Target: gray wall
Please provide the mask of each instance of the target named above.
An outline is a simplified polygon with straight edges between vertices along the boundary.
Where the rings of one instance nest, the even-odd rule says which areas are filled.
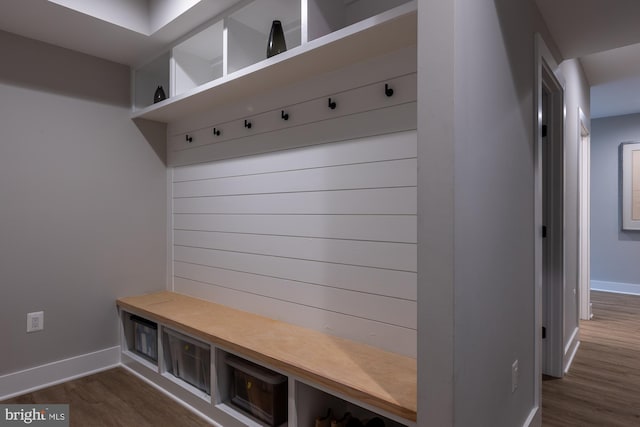
[[[457,407],[455,426],[521,426],[533,407],[534,366],[533,241],[533,128],[532,124],[533,38],[532,7],[528,1],[488,1],[464,0],[457,7],[456,71],[455,184],[454,190],[455,220],[454,246],[455,262],[455,357],[454,374],[456,378],[455,399]],[[521,370],[519,390],[511,394],[511,365],[517,358]]]
[[[618,167],[619,157],[619,146],[621,142],[640,141],[640,113],[622,116],[596,119],[592,119],[591,150],[591,280],[622,283],[640,286],[640,231],[621,231],[619,192],[619,171]]]
[[[152,148],[129,117],[129,71],[127,67],[5,33],[0,32],[0,51],[4,53],[0,75],[0,278],[2,290],[0,301],[0,375],[119,345],[115,297],[166,288],[166,171],[161,147]],[[44,332],[26,334],[26,312],[45,310]]]
[[[521,427],[536,407],[535,385],[534,260],[534,175],[533,108],[534,32],[539,30],[539,15],[533,2],[526,0],[443,0],[419,2],[419,19],[418,202],[418,293],[419,425]],[[511,365],[517,358],[520,371],[519,386],[514,394],[511,390]]]

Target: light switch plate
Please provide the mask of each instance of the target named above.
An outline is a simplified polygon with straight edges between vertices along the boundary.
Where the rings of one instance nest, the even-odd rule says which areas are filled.
[[[44,329],[44,314],[43,310],[38,312],[32,312],[27,314],[27,332],[33,332],[40,331]]]

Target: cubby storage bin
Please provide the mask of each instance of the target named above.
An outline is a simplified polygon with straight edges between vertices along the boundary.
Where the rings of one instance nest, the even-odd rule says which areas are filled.
[[[148,320],[135,315],[130,315],[130,319],[133,325],[134,335],[134,349],[136,353],[156,363],[158,359],[157,336],[157,324]]]
[[[287,421],[287,410],[288,386],[287,377],[263,367],[235,356],[227,355],[226,364],[231,368],[230,388],[229,393],[230,403],[261,421],[271,426],[277,426]]]
[[[210,395],[211,391],[211,352],[210,345],[192,338],[170,329],[165,328],[163,334],[163,343],[165,366],[167,372]]]
[[[131,359],[151,370],[157,371],[159,355],[158,348],[158,324],[147,319],[126,311],[120,311],[120,318],[122,325],[122,343],[123,349],[126,354],[126,359]]]

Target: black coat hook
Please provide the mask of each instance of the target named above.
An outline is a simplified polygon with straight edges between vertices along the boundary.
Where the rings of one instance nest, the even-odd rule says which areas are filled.
[[[245,118],[244,123],[244,127],[250,129],[252,127],[252,123],[248,121]]]
[[[192,137],[187,134],[186,135],[186,141],[190,143],[193,141],[193,137]]]
[[[385,94],[387,97],[391,97],[394,93],[394,90],[391,88],[390,88],[388,84],[385,84]]]
[[[328,98],[328,107],[333,110],[334,109],[335,109],[337,105],[335,101],[331,101],[333,100],[330,98]]]
[[[220,136],[221,132],[220,130],[214,127],[213,130],[213,134],[216,136]]]
[[[289,115],[287,112],[286,114],[284,110],[282,110],[281,113],[281,118],[286,121],[287,120],[289,119]]]

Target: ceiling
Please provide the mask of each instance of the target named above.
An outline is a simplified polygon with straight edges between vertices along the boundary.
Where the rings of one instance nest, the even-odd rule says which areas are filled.
[[[144,63],[161,53],[168,44],[215,17],[239,2],[239,0],[0,0],[0,29],[9,32],[135,67]]]
[[[640,112],[640,25],[636,22],[640,14],[640,1],[634,0],[536,0],[539,9],[561,53],[565,59],[579,58],[591,87],[591,116],[595,118]]]
[[[0,29],[20,35],[136,67],[155,57],[170,43],[234,6],[239,0],[0,0]],[[640,0],[535,0],[542,15],[564,59],[579,58],[591,87],[591,117],[599,117],[640,112],[640,25],[636,24],[640,13]],[[114,7],[130,11],[125,13],[113,13]],[[161,13],[173,9],[170,19]],[[128,15],[135,15],[139,18],[134,23]]]

